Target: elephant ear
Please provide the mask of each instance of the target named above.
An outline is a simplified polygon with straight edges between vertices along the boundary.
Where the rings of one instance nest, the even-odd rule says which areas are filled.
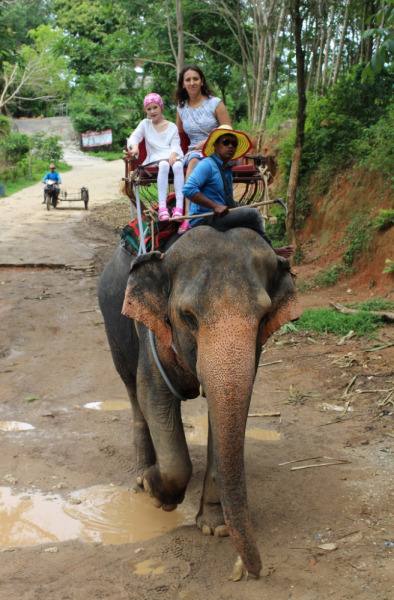
[[[150,252],[135,259],[132,263],[129,276],[122,310],[122,314],[141,323],[154,332],[165,346],[171,346],[172,342],[172,334],[171,329],[166,321],[166,295],[164,281],[163,264],[162,260],[165,256],[159,252]]]
[[[262,342],[264,345],[269,337],[283,325],[290,321],[297,320],[302,314],[302,309],[299,303],[295,285],[296,276],[291,270],[290,261],[277,256],[278,262],[277,271],[268,291],[272,304],[268,320],[263,329]]]

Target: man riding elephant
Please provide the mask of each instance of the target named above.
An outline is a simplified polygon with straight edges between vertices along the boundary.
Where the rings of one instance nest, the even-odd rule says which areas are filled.
[[[191,219],[191,227],[207,225],[221,231],[226,231],[235,227],[246,227],[256,231],[272,248],[272,244],[265,231],[263,220],[256,209],[248,207],[229,213],[229,209],[237,207],[232,195],[233,181],[231,169],[228,165],[229,162],[242,157],[250,150],[252,143],[245,133],[234,130],[229,125],[223,125],[212,131],[203,148],[203,154],[211,159],[199,161],[185,184],[183,191],[184,196],[191,200],[189,216],[195,216],[206,213],[208,208],[216,214],[208,217],[197,218]],[[293,246],[274,248],[276,254],[288,259],[293,253]]]

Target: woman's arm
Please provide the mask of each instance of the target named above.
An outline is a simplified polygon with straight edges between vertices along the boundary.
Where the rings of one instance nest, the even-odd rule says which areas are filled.
[[[232,126],[231,119],[228,111],[223,101],[221,101],[218,105],[214,113],[219,123],[219,125],[227,125]]]

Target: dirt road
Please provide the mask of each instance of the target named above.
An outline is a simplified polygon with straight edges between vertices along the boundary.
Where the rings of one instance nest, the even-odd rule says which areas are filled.
[[[43,183],[38,183],[8,197],[0,200],[1,219],[0,228],[0,265],[63,265],[71,263],[88,264],[94,254],[94,241],[82,242],[73,235],[74,224],[84,218],[85,208],[83,202],[62,202],[56,210],[47,211],[46,206],[42,204],[43,196]],[[87,156],[78,150],[70,141],[65,147],[65,161],[73,166],[72,170],[61,175],[62,181],[61,188],[71,194],[84,186],[89,189],[89,209],[120,198],[119,183],[124,173],[122,160],[107,162],[99,158]]]
[[[98,276],[119,240],[110,228],[99,225],[104,212],[109,223],[115,205],[93,212],[94,219],[84,219],[86,212],[66,209],[47,214],[39,204],[39,186],[30,205],[21,197],[27,216],[23,230],[31,230],[24,253],[14,250],[11,238],[1,238],[15,265],[18,257],[28,265],[53,259],[58,268],[13,266],[0,268],[1,320],[0,398],[1,442],[0,492],[0,600],[122,600],[263,600],[394,599],[393,446],[393,413],[391,404],[378,406],[379,400],[393,387],[394,348],[371,353],[363,352],[373,341],[352,339],[339,347],[334,337],[292,333],[269,340],[260,363],[275,363],[260,367],[252,399],[251,413],[280,412],[280,417],[250,417],[244,453],[250,509],[264,566],[261,579],[234,583],[227,581],[237,554],[230,539],[204,537],[193,523],[204,479],[206,406],[202,399],[185,403],[182,408],[194,470],[183,508],[168,515],[151,507],[144,493],[135,493],[131,414],[123,387],[113,367],[96,296]],[[95,166],[103,178],[85,168],[93,205],[116,199],[117,171],[113,163]],[[91,271],[63,269],[60,265],[75,261],[76,248],[85,261],[94,262]],[[11,198],[6,200],[8,229],[20,215]],[[5,431],[10,422],[26,423],[35,429]],[[345,461],[331,466],[291,471],[291,467]],[[329,303],[323,291],[316,299],[303,298],[303,303]],[[26,240],[20,229],[14,227],[14,245]],[[55,232],[60,244],[53,250],[46,239]],[[392,329],[381,332],[382,339],[392,339]],[[351,409],[338,421],[349,398]],[[324,407],[326,403],[340,407],[340,413]],[[280,465],[293,460],[308,458],[305,462]],[[357,376],[346,397],[347,386]]]

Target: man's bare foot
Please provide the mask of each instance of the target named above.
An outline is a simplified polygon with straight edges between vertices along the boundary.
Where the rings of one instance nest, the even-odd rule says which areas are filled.
[[[289,245],[291,246],[287,246],[278,248],[273,248],[274,252],[279,256],[283,257],[284,258],[289,258],[293,255],[294,251],[294,249],[292,245]]]

